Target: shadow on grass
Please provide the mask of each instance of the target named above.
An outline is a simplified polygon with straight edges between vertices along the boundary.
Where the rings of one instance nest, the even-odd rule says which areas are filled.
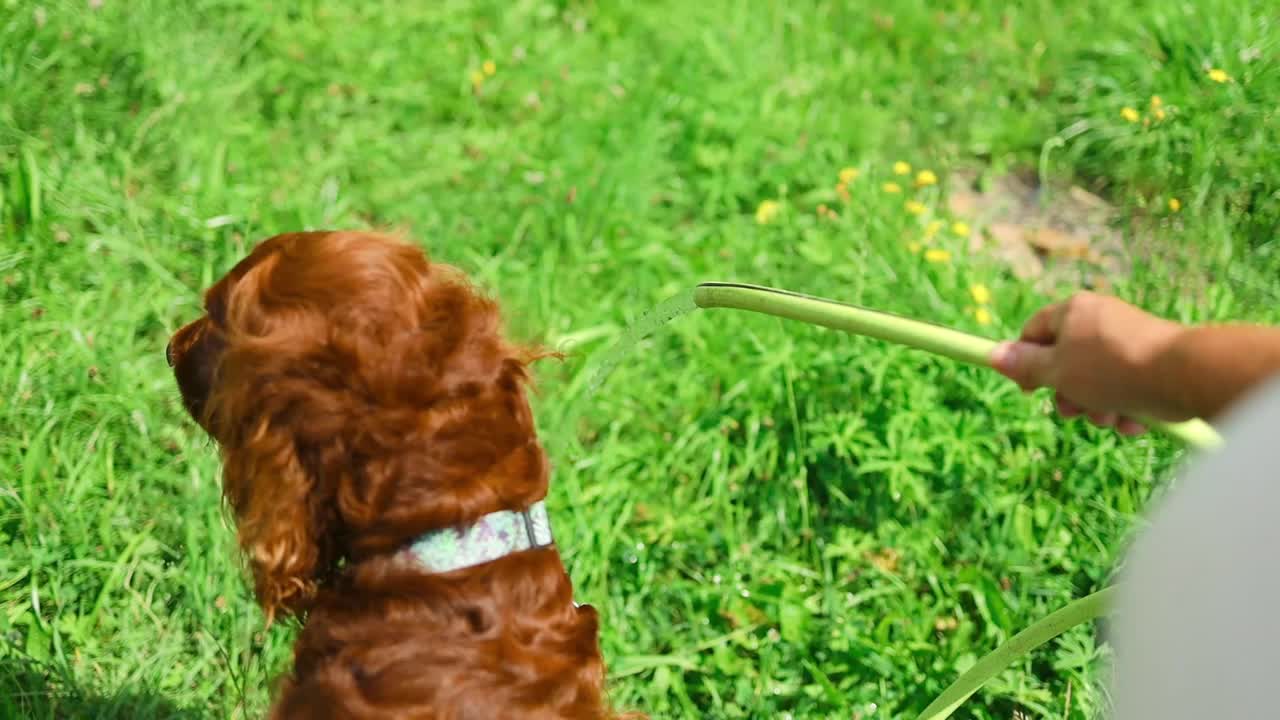
[[[82,687],[63,669],[24,656],[0,657],[0,719],[5,720],[91,720],[204,720],[207,716],[201,712],[177,706],[154,691],[123,689],[103,693]]]

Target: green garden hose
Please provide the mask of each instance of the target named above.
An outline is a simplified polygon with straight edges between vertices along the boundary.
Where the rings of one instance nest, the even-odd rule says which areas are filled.
[[[786,318],[900,344],[970,364],[990,367],[988,358],[998,342],[992,340],[931,323],[835,301],[767,287],[733,283],[707,282],[696,286],[693,300],[699,308],[732,308]],[[1141,419],[1145,424],[1162,430],[1197,449],[1211,449],[1220,445],[1222,439],[1211,426],[1198,418],[1177,424]]]
[[[731,308],[776,316],[900,344],[975,365],[990,367],[988,357],[996,345],[995,341],[934,324],[875,310],[773,288],[731,283],[709,282],[698,285],[694,292],[694,303],[701,308]],[[1107,611],[1115,587],[1109,587],[1075,601],[1036,622],[981,659],[958,678],[918,716],[918,720],[944,720],[988,681],[1023,655],[1077,625],[1091,621]],[[1163,430],[1192,447],[1203,450],[1217,448],[1223,441],[1210,425],[1198,419],[1180,423],[1168,423],[1139,419],[1150,426]]]
[[[1113,585],[1074,601],[1036,622],[978,661],[947,688],[918,716],[917,720],[944,720],[989,680],[1005,669],[1020,657],[1077,625],[1094,620],[1108,610],[1116,589]]]

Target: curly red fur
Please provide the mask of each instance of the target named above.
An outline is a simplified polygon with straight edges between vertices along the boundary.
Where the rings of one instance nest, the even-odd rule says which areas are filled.
[[[549,470],[526,398],[528,367],[540,354],[504,339],[497,303],[480,295],[454,268],[430,262],[418,247],[395,238],[371,233],[321,232],[278,235],[263,242],[205,294],[206,315],[177,331],[168,350],[186,407],[222,449],[224,494],[235,515],[239,541],[254,576],[256,596],[269,617],[278,613],[302,619],[292,672],[284,678],[272,718],[406,718],[462,720],[474,718],[610,718],[603,695],[604,665],[598,647],[596,610],[573,605],[571,583],[555,548],[522,552],[484,565],[442,574],[426,573],[404,549],[424,532],[468,523],[492,511],[525,508],[546,496]]]

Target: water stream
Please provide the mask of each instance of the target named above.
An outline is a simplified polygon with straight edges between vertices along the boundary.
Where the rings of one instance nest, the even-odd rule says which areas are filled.
[[[692,288],[664,301],[642,315],[624,331],[622,335],[606,350],[599,353],[599,359],[592,363],[595,368],[590,374],[585,389],[584,398],[589,401],[608,377],[624,359],[631,355],[638,344],[655,331],[666,324],[697,309]]]

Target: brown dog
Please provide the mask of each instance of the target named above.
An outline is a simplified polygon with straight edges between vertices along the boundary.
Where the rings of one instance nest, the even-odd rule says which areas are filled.
[[[416,246],[386,236],[352,231],[283,234],[264,241],[205,293],[205,315],[177,331],[166,350],[187,410],[221,447],[225,495],[237,519],[238,539],[254,575],[256,596],[267,613],[301,618],[292,673],[285,677],[271,717],[421,720],[611,718],[603,692],[604,666],[597,642],[598,618],[594,608],[574,605],[572,586],[538,509],[548,490],[548,467],[525,395],[528,364],[540,355],[503,339],[497,304],[479,295],[455,269],[430,262]]]

